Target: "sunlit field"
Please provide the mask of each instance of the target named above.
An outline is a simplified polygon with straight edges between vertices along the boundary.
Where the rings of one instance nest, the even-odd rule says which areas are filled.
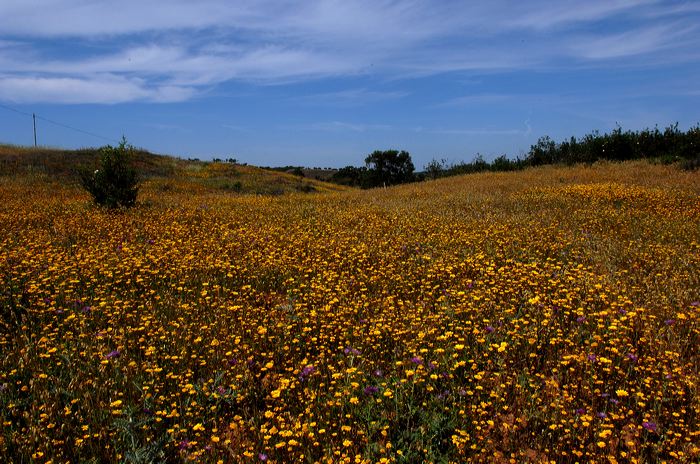
[[[699,462],[700,451],[700,173],[639,162],[574,167],[544,167],[515,173],[481,174],[376,190],[258,195],[242,194],[176,177],[146,180],[135,209],[114,213],[94,207],[83,190],[34,174],[0,177],[0,460],[12,462],[534,462]]]

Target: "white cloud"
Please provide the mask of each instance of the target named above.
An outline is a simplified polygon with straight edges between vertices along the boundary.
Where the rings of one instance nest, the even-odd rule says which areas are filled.
[[[583,36],[577,41],[571,44],[570,48],[576,56],[595,60],[626,57],[650,53],[674,46],[693,30],[681,26],[665,25],[661,26],[627,31],[620,33],[601,36]]]
[[[447,129],[437,129],[429,130],[426,132],[445,135],[465,135],[470,136],[489,135],[494,136],[498,135],[505,136],[528,136],[533,132],[528,119],[523,123],[525,127],[521,129],[505,128],[469,128]],[[421,128],[421,132],[425,130]]]
[[[237,1],[234,7],[225,1],[152,0],[148,1],[134,0],[123,0],[117,3],[101,1],[65,0],[4,0],[0,5],[0,17],[13,19],[3,24],[4,34],[31,37],[88,37],[132,34],[153,31],[162,31],[182,29],[190,30],[228,24],[237,24],[258,20],[261,8],[254,8],[255,1]]]
[[[599,20],[648,5],[659,3],[658,0],[616,0],[600,1],[560,0],[556,2],[522,2],[528,9],[520,14],[514,14],[512,19],[505,20],[510,27],[521,27],[541,30],[554,28],[577,23],[581,23]]]
[[[187,100],[192,96],[193,90],[188,88],[172,86],[149,87],[142,81],[138,79],[128,79],[120,76],[102,75],[89,78],[57,77],[9,76],[0,76],[0,99],[20,103],[48,102],[69,104],[86,103],[112,104],[138,100],[143,100],[157,102],[170,102]]]
[[[365,124],[351,123],[339,121],[331,121],[329,122],[325,122],[315,123],[302,128],[306,130],[338,132],[364,132],[374,130],[387,130],[391,128],[389,125],[369,124]]]
[[[364,88],[353,88],[339,91],[304,95],[294,98],[294,100],[313,105],[349,107],[353,107],[373,103],[400,99],[409,95],[409,92],[399,90],[391,91],[377,91]]]
[[[515,99],[530,98],[534,96],[526,95],[491,94],[475,94],[471,95],[468,95],[452,98],[444,102],[434,105],[438,108],[443,107],[457,107],[477,105],[492,104],[511,101]]]
[[[234,2],[223,0],[123,0],[116,5],[110,2],[75,0],[3,0],[0,4],[0,18],[5,19],[0,37],[0,68],[4,74],[1,91],[5,100],[13,96],[7,89],[21,90],[32,81],[43,90],[34,93],[59,102],[80,100],[78,91],[85,91],[85,102],[158,101],[181,101],[226,81],[237,80],[268,84],[340,76],[375,75],[396,79],[454,72],[488,72],[527,68],[536,69],[561,66],[562,60],[595,63],[607,58],[631,57],[675,50],[674,59],[683,60],[698,44],[698,32],[693,26],[693,11],[684,4],[676,4],[663,15],[658,0],[605,0],[546,2],[542,0],[477,2],[413,0],[238,0]],[[401,97],[400,93],[363,91],[356,95],[339,93],[327,96],[340,102],[381,100]],[[599,23],[623,15],[630,25],[628,30],[613,29],[601,36]],[[65,95],[53,90],[64,87]],[[17,95],[30,97],[26,90]],[[54,52],[60,47],[60,58]]]

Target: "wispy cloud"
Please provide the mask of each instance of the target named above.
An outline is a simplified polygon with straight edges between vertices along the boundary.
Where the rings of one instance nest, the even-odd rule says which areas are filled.
[[[371,90],[364,88],[355,88],[338,91],[303,95],[294,98],[294,100],[307,104],[329,106],[340,106],[344,107],[351,106],[359,106],[373,103],[401,99],[411,94],[409,92],[397,90],[393,91]]]
[[[160,131],[188,133],[192,131],[186,127],[181,126],[176,124],[154,123],[146,123],[142,125],[145,127],[155,129]]]
[[[337,132],[364,132],[374,130],[388,130],[392,127],[388,125],[371,124],[351,123],[339,121],[331,121],[329,122],[320,122],[301,127],[306,130]]]
[[[661,26],[636,29],[615,34],[591,36],[583,36],[575,43],[570,46],[574,56],[595,60],[626,57],[650,53],[674,47],[685,39],[694,31],[695,27],[686,27],[682,24],[670,24]]]
[[[435,108],[452,107],[457,107],[488,104],[491,104],[511,101],[515,99],[532,98],[531,96],[525,95],[499,94],[475,94],[471,95],[466,95],[452,98],[446,101],[434,105]]]
[[[152,0],[122,0],[118,7],[80,0],[5,0],[0,3],[0,17],[5,19],[0,37],[0,97],[24,101],[79,102],[110,103],[129,101],[183,101],[228,81],[276,84],[344,76],[375,75],[389,80],[449,73],[496,72],[523,69],[562,68],[573,62],[595,64],[614,58],[635,58],[688,60],[700,41],[696,24],[699,13],[692,4],[649,0],[532,1],[498,0],[491,2],[408,0],[239,0],[234,3],[224,0]],[[401,90],[357,89],[306,97],[308,102],[348,104],[396,99],[406,96]],[[622,17],[626,19],[611,29],[609,20]],[[55,54],[57,44],[63,48],[60,55]],[[27,89],[36,84],[36,93]]]
[[[529,120],[524,121],[524,128],[519,129],[511,128],[468,128],[446,129],[441,128],[426,130],[421,127],[420,132],[428,132],[436,134],[449,135],[465,135],[469,136],[486,135],[523,136],[527,136],[532,133],[532,129]]]
[[[111,104],[140,100],[155,102],[170,102],[183,101],[191,98],[194,93],[193,89],[167,85],[153,87],[139,79],[110,75],[104,75],[93,78],[13,76],[0,76],[0,99],[13,102],[24,103],[46,102],[71,104],[86,103]]]
[[[240,125],[232,124],[222,124],[221,127],[230,130],[237,132],[251,132],[251,128]]]
[[[582,2],[578,0],[560,0],[556,2],[533,2],[521,3],[528,10],[513,15],[512,19],[506,19],[506,24],[512,27],[519,27],[540,30],[551,29],[578,23],[583,23],[601,20],[646,6],[661,3],[657,0],[622,0],[594,1]],[[516,10],[523,8],[516,6]]]

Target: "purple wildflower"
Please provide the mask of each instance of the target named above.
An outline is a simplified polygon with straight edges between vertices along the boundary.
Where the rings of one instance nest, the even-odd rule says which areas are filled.
[[[110,359],[117,358],[119,357],[121,353],[117,350],[114,350],[112,351],[106,355],[106,359]]]
[[[632,353],[628,353],[627,356],[628,358],[634,362],[636,362],[638,360],[638,356],[636,354]]]
[[[377,377],[383,377],[384,375],[383,371],[379,369],[376,369],[373,374]]]
[[[306,365],[301,371],[299,377],[300,380],[303,380],[311,374],[316,370],[314,366],[312,365]]]
[[[657,424],[653,422],[648,422],[644,421],[642,425],[644,429],[645,429],[650,432],[655,433],[656,433],[657,429]]]
[[[378,393],[379,391],[378,387],[374,386],[368,386],[364,388],[364,394],[368,396],[372,396]]]
[[[595,354],[588,354],[587,357],[588,360],[592,362],[595,362],[597,358]]]
[[[666,321],[665,319],[665,324],[669,326],[672,325],[674,325],[676,321],[673,319],[667,319]]]
[[[437,367],[433,362],[429,362],[427,365],[427,366],[429,370],[433,370]]]
[[[700,301],[695,301],[690,304],[690,305],[694,307],[696,307],[700,306]]]
[[[595,415],[599,418],[602,418],[603,419],[607,417],[607,414],[604,412],[599,412]]]
[[[190,443],[187,439],[183,439],[185,440],[180,441],[179,446],[178,446],[180,450],[184,450],[190,447]]]
[[[488,333],[491,333],[496,329],[490,325],[489,325],[485,327],[485,331]]]
[[[583,316],[579,316],[576,318],[576,322],[581,323],[582,323],[586,321],[586,318]]]
[[[586,413],[586,409],[584,408],[579,408],[575,410],[575,414],[578,415],[582,415]]]
[[[268,457],[265,453],[259,453],[258,456],[259,460],[263,461],[267,461]]]
[[[343,352],[347,355],[354,355],[356,356],[360,354],[361,352],[358,350],[354,348],[350,347],[346,347]]]
[[[422,365],[423,363],[423,361],[418,357],[412,357],[411,360],[411,362],[418,365]]]

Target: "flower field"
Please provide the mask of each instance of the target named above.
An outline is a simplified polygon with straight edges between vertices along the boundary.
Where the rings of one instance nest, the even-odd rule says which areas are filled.
[[[12,462],[599,462],[699,462],[700,446],[700,174],[639,162],[567,168],[545,167],[516,173],[480,174],[385,189],[274,196],[244,195],[199,186],[193,192],[185,179],[147,180],[137,208],[116,214],[93,207],[84,191],[37,176],[0,177],[0,454]]]

